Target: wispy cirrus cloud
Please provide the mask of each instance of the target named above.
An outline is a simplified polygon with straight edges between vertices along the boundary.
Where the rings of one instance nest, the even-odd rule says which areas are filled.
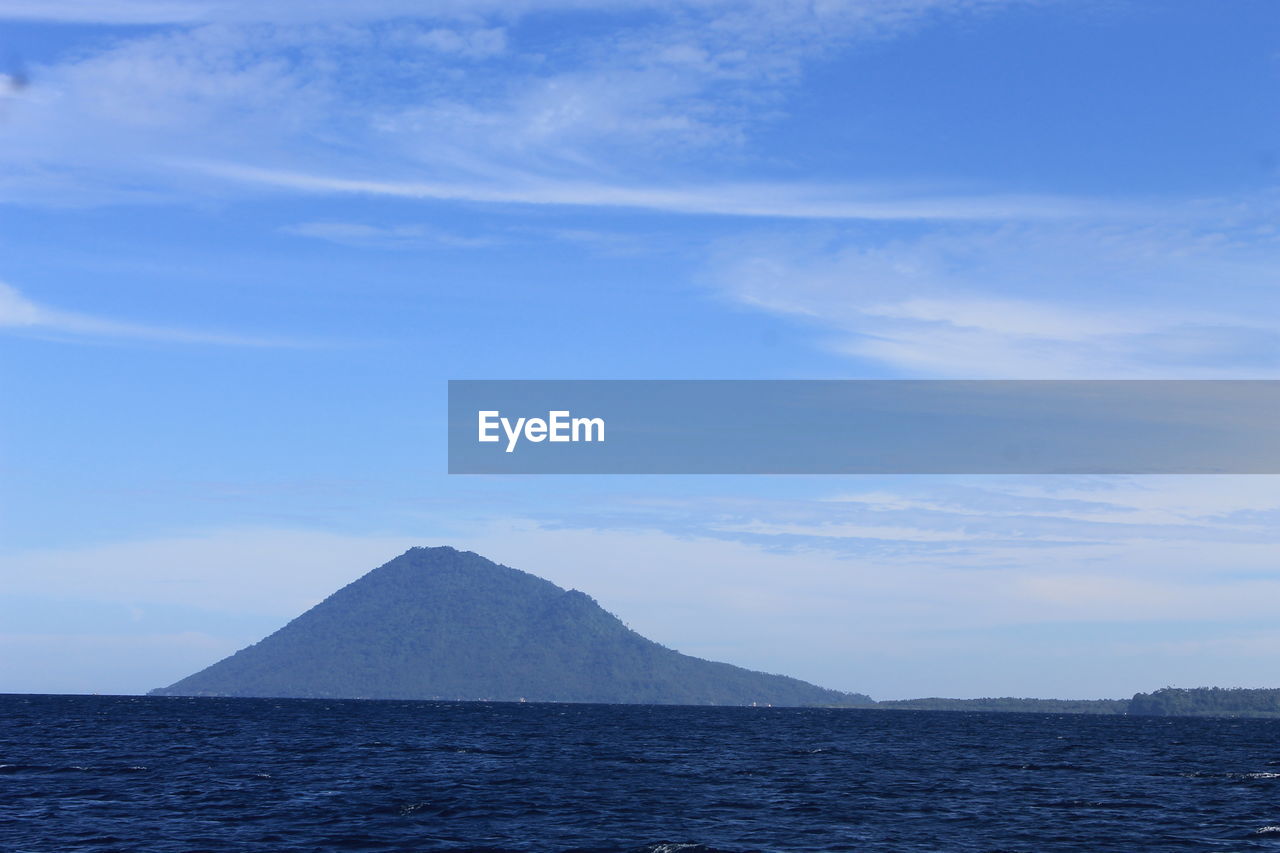
[[[692,20],[715,19],[733,36],[768,23],[775,31],[816,30],[851,27],[864,31],[884,31],[911,24],[929,13],[966,12],[1007,5],[1009,0],[856,0],[818,5],[800,0],[565,0],[437,0],[426,11],[417,0],[369,0],[355,7],[337,0],[282,0],[268,4],[247,0],[0,0],[0,19],[129,24],[186,24],[204,22],[306,22],[338,20],[362,21],[426,16],[470,21],[489,15],[511,20],[542,13],[630,14],[642,9],[661,15],[678,14]]]
[[[945,221],[1062,218],[1116,215],[1131,207],[1070,198],[1014,195],[905,197],[853,187],[822,187],[799,184],[728,184],[704,186],[632,186],[541,179],[527,175],[513,178],[508,183],[392,181],[356,179],[217,163],[192,163],[191,168],[246,184],[289,189],[310,193],[382,196],[401,198],[524,205],[621,208],[679,214],[788,219],[896,221],[941,220]]]
[[[394,250],[439,248],[470,249],[490,247],[500,242],[496,237],[466,235],[423,224],[379,225],[350,222],[305,222],[283,227],[281,231],[287,234],[361,248]]]
[[[1161,552],[1161,560],[1113,563],[1117,571],[1155,574],[1181,572],[1209,576],[1227,564],[1238,574],[1269,574],[1277,545],[1273,527],[1280,508],[1275,476],[1252,476],[915,477],[875,480],[872,485],[836,487],[829,493],[808,498],[723,497],[698,499],[704,513],[693,521],[687,501],[636,502],[609,515],[548,515],[544,522],[552,526],[662,530],[673,535],[712,536],[798,554],[817,549],[856,559],[889,559],[912,563],[935,563],[940,568],[1021,568],[1026,571],[1065,571],[1099,563],[1121,553]],[[1215,549],[1236,551],[1237,561],[1208,559]]]
[[[847,217],[921,215],[992,215],[1046,204],[1038,199],[872,200],[805,187],[684,187],[688,175],[743,155],[751,133],[783,116],[778,108],[810,63],[847,44],[886,38],[940,15],[964,15],[1013,3],[863,0],[837,4],[661,1],[645,5],[582,2],[413,4],[393,2],[367,4],[355,16],[349,4],[139,3],[11,2],[0,6],[0,17],[167,24],[164,29],[106,40],[98,47],[33,67],[29,86],[10,102],[1,144],[0,195],[24,203],[191,198],[246,190],[360,192],[432,199],[613,206],[740,215]],[[577,13],[591,27],[566,29],[552,42],[539,35],[545,15]],[[190,169],[195,162],[224,164],[219,168]],[[774,189],[786,203],[768,203]]]
[[[813,325],[834,351],[908,375],[984,378],[1265,378],[1280,375],[1280,301],[1275,294],[1280,236],[1268,222],[1274,203],[1262,197],[1229,212],[1215,206],[1189,206],[1169,213],[1109,221],[1085,217],[1075,221],[945,224],[889,233],[846,232],[759,234],[726,240],[711,263],[710,279],[734,302]]]
[[[299,346],[298,341],[228,334],[191,329],[126,322],[52,308],[35,302],[10,285],[0,282],[0,331],[50,337],[90,340],[117,339],[166,343],[253,347]]]
[[[135,25],[194,24],[216,22],[306,22],[340,20],[374,20],[422,14],[422,4],[409,0],[372,0],[354,6],[340,2],[296,2],[292,0],[263,4],[252,0],[217,0],[211,3],[199,0],[29,0],[3,0],[0,4],[0,18],[35,21],[100,24]],[[433,13],[441,17],[465,17],[501,11],[504,7],[514,14],[540,4],[516,1],[503,3],[492,0],[440,0],[433,4]],[[609,7],[613,3],[566,0],[553,5],[571,8]]]

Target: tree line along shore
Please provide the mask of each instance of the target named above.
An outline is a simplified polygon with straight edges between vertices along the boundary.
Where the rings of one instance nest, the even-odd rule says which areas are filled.
[[[992,712],[1063,713],[1109,715],[1204,717],[1250,717],[1257,718],[1280,717],[1280,688],[1257,689],[1208,687],[1192,688],[1167,687],[1148,693],[1138,693],[1130,699],[1068,700],[1001,697],[997,698],[962,699],[929,698],[875,702],[872,707],[894,710],[934,710]]]

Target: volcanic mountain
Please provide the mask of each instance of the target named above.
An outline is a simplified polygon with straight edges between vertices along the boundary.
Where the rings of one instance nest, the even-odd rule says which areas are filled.
[[[726,705],[870,705],[869,697],[821,688],[793,678],[762,673],[681,654],[640,636],[582,592],[563,589],[546,580],[449,547],[414,548],[341,589],[266,638],[170,686],[152,691],[152,695],[474,700]]]

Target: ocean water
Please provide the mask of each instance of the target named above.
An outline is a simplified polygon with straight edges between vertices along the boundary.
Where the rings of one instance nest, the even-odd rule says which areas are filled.
[[[0,696],[0,851],[398,851],[421,850],[633,851],[1049,851],[1280,850],[1280,721],[1145,718],[863,710],[709,708],[418,702],[116,697]]]

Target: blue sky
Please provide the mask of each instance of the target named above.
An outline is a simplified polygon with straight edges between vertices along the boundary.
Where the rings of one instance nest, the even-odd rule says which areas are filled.
[[[888,698],[918,695],[1118,696],[1171,684],[1267,684],[1280,639],[1273,617],[1280,491],[1273,478],[450,477],[444,474],[445,380],[456,378],[1278,378],[1279,367],[1280,14],[1271,2],[714,2],[532,2],[360,3],[0,0],[0,690],[133,692],[168,683],[247,643],[410,544],[456,544],[588,592],[643,633],[681,650]]]

